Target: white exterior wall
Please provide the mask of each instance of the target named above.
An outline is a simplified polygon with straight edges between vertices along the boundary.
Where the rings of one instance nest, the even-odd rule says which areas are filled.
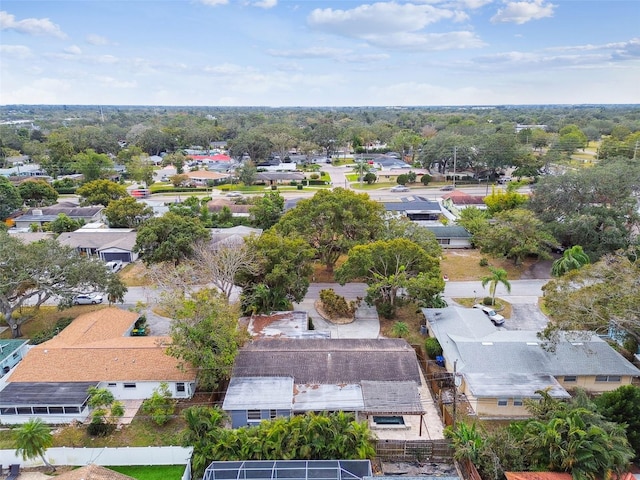
[[[35,418],[40,418],[43,423],[53,425],[68,424],[74,421],[83,422],[89,416],[89,409],[87,407],[78,414],[43,415],[0,415],[0,423],[5,424],[23,424]],[[17,464],[21,462],[13,462]],[[0,459],[0,466],[2,463]]]
[[[129,382],[101,382],[97,388],[104,388],[110,391],[117,400],[133,400],[150,398],[154,391],[159,388],[162,382],[156,381],[133,381]],[[173,397],[174,398],[191,398],[195,389],[195,384],[188,382],[166,382]],[[177,387],[177,383],[184,383],[185,387],[185,392],[178,392]],[[135,388],[125,387],[128,384],[135,385]]]

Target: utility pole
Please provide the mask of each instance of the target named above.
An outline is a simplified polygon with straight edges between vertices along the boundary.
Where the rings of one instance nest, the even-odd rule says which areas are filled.
[[[457,358],[454,362],[453,375],[453,417],[452,426],[455,431],[456,426],[457,406],[457,384],[456,386],[457,378]]]
[[[454,155],[453,178],[453,186],[455,189],[456,181],[456,172],[457,154],[457,148],[458,147],[454,146]]]

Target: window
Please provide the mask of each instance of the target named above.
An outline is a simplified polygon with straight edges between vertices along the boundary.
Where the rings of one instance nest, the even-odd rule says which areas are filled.
[[[26,414],[30,415],[32,414],[32,410],[31,407],[18,407],[17,410],[18,414]]]
[[[110,388],[114,388],[118,385],[115,383],[109,383],[106,385]]]
[[[131,389],[136,388],[136,384],[134,383],[124,383],[123,385],[125,389]]]
[[[48,413],[48,408],[45,406],[41,406],[39,407],[33,407],[33,411],[34,415],[37,414],[44,415],[42,414],[47,415]]]
[[[618,383],[621,382],[621,376],[615,375],[611,375],[608,377],[608,381],[610,382],[614,382]]]
[[[271,409],[269,412],[270,417],[268,418],[273,419],[277,418],[277,410]]]
[[[176,383],[176,391],[179,392],[186,392],[185,383],[179,382],[181,383]]]
[[[0,408],[0,415],[14,415],[16,414],[16,410],[15,407],[2,407],[4,408]]]
[[[523,406],[523,402],[522,398],[514,398],[513,401],[513,405],[516,406]]]
[[[506,398],[499,398],[497,402],[497,405],[500,406],[507,406],[508,404],[508,399]]]
[[[14,359],[18,358],[18,354],[16,351],[14,354],[13,352],[12,358]]]
[[[49,413],[52,414],[62,414],[64,413],[63,408],[64,407],[49,407]]]
[[[79,414],[80,412],[80,411],[79,407],[69,406],[65,406],[64,409],[64,413],[67,414]]]
[[[441,239],[437,239],[438,244],[443,245],[449,245],[451,242],[452,241],[448,238],[439,238]]]
[[[261,420],[261,411],[259,410],[248,410],[247,413],[247,419],[250,420]]]
[[[621,380],[621,376],[617,375],[598,375],[594,378],[596,382],[610,382],[619,383]]]
[[[567,375],[569,376],[564,376],[564,382],[576,382],[577,380],[577,376],[573,375]]]

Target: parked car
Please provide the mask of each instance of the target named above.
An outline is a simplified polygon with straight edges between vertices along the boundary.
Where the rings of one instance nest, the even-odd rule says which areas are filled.
[[[475,304],[474,307],[482,310],[487,316],[496,326],[503,325],[505,321],[504,317],[496,312],[492,307],[479,304]]]
[[[451,185],[446,185],[439,190],[444,191],[450,191],[455,190],[455,186]]]
[[[393,187],[389,190],[392,192],[409,192],[410,190],[410,188],[403,185],[398,185]]]
[[[73,300],[74,305],[86,305],[97,304],[102,303],[103,299],[102,295],[95,293],[91,293],[89,294],[80,294],[75,296]]]
[[[110,272],[116,273],[117,272],[123,268],[123,264],[122,260],[114,260],[116,261],[112,261],[106,262],[106,265]]]

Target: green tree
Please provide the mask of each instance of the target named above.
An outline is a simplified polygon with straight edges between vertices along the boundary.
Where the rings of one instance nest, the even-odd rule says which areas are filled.
[[[495,215],[493,225],[489,228],[484,229],[474,235],[473,239],[476,244],[480,246],[482,252],[503,256],[512,259],[517,266],[528,256],[536,256],[542,259],[549,258],[550,246],[558,242],[545,230],[545,226],[531,211],[522,209],[513,209],[501,212]]]
[[[366,183],[370,185],[376,182],[377,181],[377,177],[375,173],[369,172],[364,175],[363,179]]]
[[[47,225],[48,229],[53,232],[59,234],[65,232],[70,232],[74,231],[78,229],[84,224],[84,220],[80,219],[79,220],[75,220],[63,213],[60,213],[55,220],[51,222]]]
[[[153,216],[153,209],[142,202],[138,202],[135,198],[127,196],[120,199],[111,201],[104,211],[104,214],[110,227],[113,228],[137,228],[147,220]]]
[[[468,207],[461,210],[460,215],[457,221],[457,224],[465,228],[473,236],[472,240],[475,242],[476,235],[480,238],[484,232],[488,230],[490,226],[488,213],[486,210],[482,210],[476,207]]]
[[[607,420],[624,426],[629,443],[634,450],[636,459],[640,458],[640,387],[633,385],[624,385],[613,391],[603,393],[594,399],[595,404],[599,413]]]
[[[145,400],[142,405],[142,412],[147,415],[158,425],[165,425],[173,416],[176,409],[176,401],[173,399],[167,383],[162,381],[159,386],[155,388],[151,396]]]
[[[511,291],[511,285],[507,278],[507,274],[506,270],[498,268],[493,267],[489,267],[491,274],[481,278],[481,283],[483,288],[489,283],[489,292],[492,298],[492,305],[495,305],[495,299],[497,287],[501,283],[506,289],[509,294]]]
[[[49,463],[45,456],[45,451],[53,445],[53,437],[51,433],[50,427],[44,424],[40,418],[32,418],[23,424],[15,431],[16,455],[21,456],[24,461],[40,457],[46,466],[50,468],[52,472],[56,470],[54,466]]]
[[[202,224],[198,218],[189,218],[169,212],[161,217],[151,218],[138,228],[134,251],[141,253],[143,260],[147,265],[160,262],[170,261],[177,265],[181,261],[192,256],[196,243],[210,240],[210,233]]]
[[[126,197],[128,194],[125,186],[121,185],[110,180],[96,180],[86,183],[77,189],[76,193],[80,196],[81,205],[99,205],[108,206],[110,202]]]
[[[435,258],[439,258],[442,253],[442,249],[433,233],[425,227],[418,224],[405,217],[390,216],[384,219],[383,227],[377,233],[376,240],[389,240],[401,238],[408,240],[417,244],[429,255]]]
[[[254,162],[250,160],[248,160],[240,167],[236,169],[236,174],[240,182],[241,182],[246,186],[251,186],[255,182],[257,175],[258,171]]]
[[[91,416],[91,422],[88,429],[89,435],[101,436],[105,436],[113,432],[119,419],[124,415],[125,411],[123,403],[116,400],[113,394],[105,388],[89,387],[88,392],[89,395],[88,404],[92,409]]]
[[[242,307],[245,312],[264,313],[280,310],[286,310],[290,308],[292,302],[300,302],[305,296],[309,286],[309,278],[313,270],[311,262],[314,256],[314,252],[305,239],[295,235],[284,236],[271,229],[260,236],[247,238],[247,244],[257,257],[258,263],[258,268],[252,271],[240,272],[237,278],[238,284],[243,287],[242,302]]]
[[[127,163],[127,176],[138,183],[144,183],[145,188],[154,183],[153,175],[154,171],[154,167],[153,163],[149,157],[145,155],[141,155],[135,156]]]
[[[638,295],[637,280],[640,276],[640,262],[631,259],[623,253],[613,255],[606,255],[598,261],[567,273],[561,277],[553,279],[543,287],[546,307],[554,321],[547,326],[546,335],[552,338],[556,329],[571,330],[579,330],[606,331],[611,327],[625,331],[636,339],[640,341],[640,299]]]
[[[483,201],[487,206],[489,214],[494,214],[503,211],[522,207],[528,202],[528,196],[523,194],[518,193],[512,185],[509,185],[505,191],[501,189],[492,188],[491,194],[485,197]]]
[[[0,175],[0,221],[6,219],[24,204],[18,189],[5,177]]]
[[[523,438],[524,453],[528,457],[534,470],[544,469],[553,471],[570,472],[575,480],[606,478],[612,474],[620,474],[626,471],[633,454],[625,435],[624,427],[617,425],[592,424],[588,419],[594,417],[589,410],[582,408],[576,408],[566,411],[559,411],[549,421],[533,420],[526,422]]]
[[[282,215],[284,210],[284,199],[277,190],[276,192],[269,192],[260,197],[256,198],[249,209],[249,213],[251,217],[252,224],[254,227],[266,230],[270,228],[278,222]]]
[[[342,284],[357,279],[364,281],[369,286],[366,299],[368,303],[385,304],[392,309],[396,304],[398,291],[403,288],[407,288],[411,280],[418,281],[422,284],[422,293],[428,297],[436,295],[444,290],[444,282],[441,275],[438,258],[430,255],[419,245],[409,240],[401,238],[386,241],[381,240],[366,244],[353,247],[349,252],[347,260],[335,271],[335,279]]]
[[[73,156],[72,160],[77,171],[82,174],[85,182],[90,182],[101,179],[108,175],[113,169],[113,161],[105,154],[100,154],[91,149],[88,149],[83,152],[77,154]]]
[[[112,282],[118,283],[120,278],[108,272],[103,262],[95,258],[80,256],[75,249],[61,245],[57,240],[51,239],[26,244],[0,231],[0,312],[11,329],[14,338],[22,336],[21,325],[35,313],[28,313],[20,307],[28,304],[34,306],[36,310],[49,299],[59,297],[61,308],[70,307],[74,296],[79,292],[102,291]],[[127,289],[123,287],[121,291],[123,296]]]
[[[405,322],[397,321],[399,322],[395,322],[392,328],[392,333],[395,337],[402,338],[409,334],[410,330],[409,331],[409,327],[406,322]]]
[[[286,212],[274,227],[285,236],[296,233],[307,240],[309,244],[316,250],[318,258],[326,267],[331,272],[338,258],[356,244],[372,240],[380,229],[382,225],[383,208],[381,204],[372,200],[365,194],[360,194],[341,188],[336,188],[332,191],[322,190],[317,192],[312,198],[299,201],[296,207]]]
[[[477,428],[476,423],[469,424],[462,422],[458,422],[455,429],[451,427],[447,427],[444,432],[445,436],[451,439],[455,453],[454,455],[457,460],[468,460],[474,463],[478,463],[485,441],[481,432]]]
[[[577,270],[590,263],[590,259],[583,250],[581,246],[577,245],[564,251],[562,257],[553,262],[551,270],[551,274],[556,277],[559,277],[572,270]]]
[[[26,205],[32,207],[40,207],[56,204],[59,194],[47,181],[40,179],[31,179],[20,183],[18,189],[20,196]]]
[[[229,378],[236,355],[245,338],[245,331],[237,327],[239,314],[237,306],[228,304],[226,297],[217,291],[204,289],[192,294],[189,299],[184,299],[172,322],[170,335],[173,341],[168,348],[168,354],[180,360],[180,368],[192,367],[198,370],[198,384],[203,390],[216,391],[221,382]]]

